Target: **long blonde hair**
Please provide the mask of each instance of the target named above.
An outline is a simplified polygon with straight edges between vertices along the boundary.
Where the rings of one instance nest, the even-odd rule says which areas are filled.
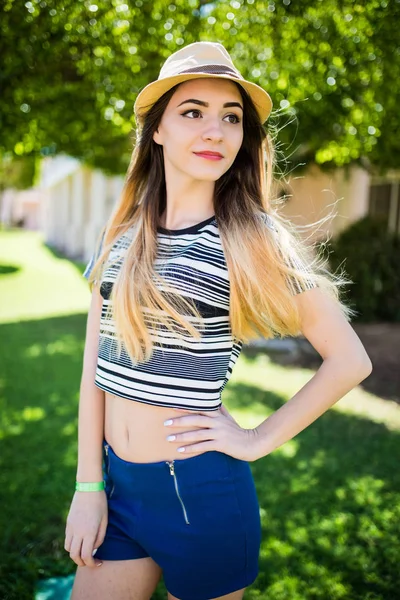
[[[260,122],[255,107],[246,92],[238,85],[244,104],[243,143],[232,166],[215,184],[214,210],[229,275],[230,287],[230,324],[233,337],[245,343],[257,337],[294,336],[301,334],[301,322],[297,305],[287,283],[295,278],[302,288],[307,280],[313,282],[324,292],[336,301],[348,321],[354,312],[339,299],[339,287],[349,283],[343,276],[331,273],[326,265],[328,259],[317,255],[314,249],[301,238],[293,224],[280,214],[272,195],[275,149],[272,137]],[[147,114],[142,129],[136,131],[136,140],[121,196],[98,239],[97,248],[100,249],[100,239],[104,236],[102,247],[89,279],[91,289],[95,279],[100,281],[109,261],[110,251],[116,240],[131,227],[133,232],[132,239],[111,292],[107,315],[114,319],[119,351],[123,345],[133,361],[148,361],[152,355],[153,345],[150,324],[152,313],[163,326],[181,336],[189,334],[197,339],[201,339],[202,319],[195,305],[181,296],[171,288],[168,297],[156,285],[161,279],[153,267],[157,252],[157,229],[159,218],[166,206],[166,190],[162,147],[153,141],[153,134],[159,124],[165,108],[178,86],[177,85],[160,98]]]

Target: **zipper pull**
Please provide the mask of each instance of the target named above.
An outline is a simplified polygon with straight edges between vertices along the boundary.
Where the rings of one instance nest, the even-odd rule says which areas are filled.
[[[170,470],[170,474],[173,475],[174,475],[174,461],[171,462],[167,461],[166,462],[169,466]]]
[[[109,448],[108,444],[105,445],[105,450],[106,456],[108,456],[108,452]]]

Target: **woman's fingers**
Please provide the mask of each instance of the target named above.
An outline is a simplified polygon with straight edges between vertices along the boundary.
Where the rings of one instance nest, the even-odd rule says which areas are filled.
[[[104,540],[106,532],[108,519],[106,518],[105,518],[101,521],[97,536],[94,542],[94,549],[96,549],[100,547]]]
[[[72,538],[70,549],[70,558],[79,566],[86,566],[81,557],[82,539],[82,538],[73,536],[75,537]]]
[[[64,549],[68,552],[70,552],[71,547],[72,535],[69,528],[67,527],[65,535]]]
[[[70,554],[70,558],[79,566],[94,566],[102,564],[100,560],[95,558],[95,552],[104,540],[108,520],[107,501],[106,496],[104,492],[98,495],[84,494],[83,495],[75,494],[71,505],[70,512],[67,519],[64,548]]]
[[[95,544],[95,540],[94,536],[86,536],[83,540],[81,551],[81,558],[86,566],[92,567],[96,566],[96,562],[93,555],[94,548],[99,547]]]
[[[79,566],[87,566],[92,567],[101,565],[103,563],[100,561],[95,559],[95,549],[97,550],[98,546],[94,541],[94,536],[86,536],[85,538],[73,537],[71,541],[70,548],[70,558]]]

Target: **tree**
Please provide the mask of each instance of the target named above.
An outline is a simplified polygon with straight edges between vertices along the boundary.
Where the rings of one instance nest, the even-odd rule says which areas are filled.
[[[149,79],[157,77],[161,63],[181,43],[194,40],[200,34],[193,26],[190,33],[186,31],[186,24],[195,25],[192,11],[187,2],[181,0],[170,6],[161,0],[150,2],[136,1],[135,6],[102,0],[94,4],[73,0],[35,0],[25,3],[7,0],[0,7],[0,54],[3,58],[2,81],[2,92],[0,100],[1,147],[19,156],[35,153],[50,154],[61,152],[74,156],[112,173],[120,173],[126,170],[131,151],[130,133],[134,125],[133,104],[138,91],[147,84]],[[169,27],[174,25],[174,42],[165,37]]]
[[[396,0],[367,0],[361,4],[348,0],[279,0],[237,0],[214,2],[188,0],[139,0],[124,4],[122,0],[100,0],[94,4],[80,0],[33,0],[23,3],[12,0],[4,0],[0,8],[0,54],[3,60],[0,103],[1,151],[10,152],[16,156],[41,155],[64,152],[112,173],[125,173],[132,147],[131,132],[135,125],[132,109],[136,95],[150,81],[157,78],[161,64],[169,54],[186,44],[200,40],[218,41],[224,44],[245,77],[258,83],[268,90],[274,102],[274,111],[268,123],[271,131],[278,130],[278,146],[293,164],[315,162],[327,169],[354,163],[380,170],[397,167],[399,150],[399,117],[396,103],[400,77],[400,45],[397,31],[400,14],[400,3]]]
[[[400,76],[400,40],[398,29],[400,18],[400,2],[369,0],[361,3],[350,0],[312,0],[271,2],[238,0],[230,3],[222,2],[217,4],[208,19],[213,26],[212,36],[230,35],[232,56],[247,68],[246,72],[271,92],[275,107],[295,117],[292,123],[281,131],[283,141],[294,146],[295,154],[292,158],[316,162],[327,169],[356,162],[382,171],[399,166],[399,113],[397,104]]]

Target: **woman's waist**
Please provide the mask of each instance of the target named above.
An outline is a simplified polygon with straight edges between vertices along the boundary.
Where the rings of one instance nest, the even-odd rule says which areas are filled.
[[[105,439],[112,447],[118,456],[128,461],[137,462],[154,462],[164,460],[184,459],[190,456],[201,454],[201,452],[192,453],[185,455],[176,450],[182,445],[175,441],[168,441],[167,436],[186,431],[194,431],[202,428],[197,426],[164,426],[164,421],[186,415],[198,414],[199,410],[193,411],[152,405],[119,397],[106,392],[105,397],[106,404],[105,417]]]

